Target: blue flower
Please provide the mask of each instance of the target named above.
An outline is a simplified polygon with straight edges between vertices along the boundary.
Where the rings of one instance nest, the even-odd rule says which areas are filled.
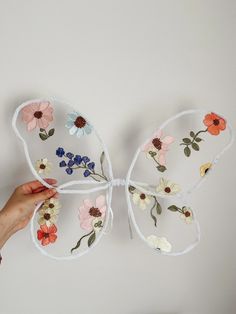
[[[84,173],[84,177],[88,177],[91,173],[89,170],[85,170]]]
[[[68,165],[66,163],[63,159],[59,164],[60,167],[64,167]]]
[[[90,170],[94,170],[95,164],[94,162],[90,162],[87,166]]]
[[[66,124],[65,127],[69,129],[69,133],[72,135],[77,135],[77,137],[81,137],[81,136],[90,134],[92,132],[93,128],[84,117],[79,114],[81,113],[75,112],[68,114],[68,119]]]
[[[69,160],[68,165],[68,167],[72,167],[75,163],[73,160]]]
[[[73,173],[73,169],[71,168],[66,168],[66,171],[68,175],[71,175]]]
[[[91,160],[86,156],[84,156],[83,158],[82,156],[82,161],[86,164]]]
[[[60,147],[58,147],[58,149],[56,151],[56,155],[59,157],[63,157],[65,153],[64,149]]]
[[[67,158],[72,159],[74,156],[74,154],[70,152],[69,151],[66,155],[66,157],[69,157]]]
[[[80,165],[82,161],[82,157],[80,155],[76,155],[74,158],[74,161],[76,165]]]

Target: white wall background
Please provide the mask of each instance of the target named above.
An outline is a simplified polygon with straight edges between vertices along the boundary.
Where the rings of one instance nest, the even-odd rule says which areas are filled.
[[[80,105],[80,109],[89,116],[102,135],[109,148],[116,177],[124,177],[137,145],[133,130],[141,130],[148,124],[157,125],[162,121],[182,109],[208,107],[224,114],[235,126],[236,112],[236,95],[235,91],[236,75],[236,4],[235,0],[197,1],[190,0],[142,1],[71,1],[0,0],[0,134],[1,146],[0,183],[1,207],[17,184],[32,179],[20,146],[11,129],[10,120],[15,107],[24,100],[51,95]],[[236,313],[236,259],[235,244],[236,230],[235,185],[235,146],[222,159],[215,171],[192,199],[197,208],[203,234],[201,243],[195,250],[184,256],[176,258],[156,256],[136,237],[133,241],[129,240],[125,199],[122,188],[115,188],[113,207],[115,211],[115,220],[113,232],[103,240],[95,250],[79,260],[70,262],[56,262],[41,256],[32,245],[28,229],[20,232],[7,243],[3,250],[4,264],[0,270],[0,314],[62,314],[66,313],[101,314],[230,314]]]

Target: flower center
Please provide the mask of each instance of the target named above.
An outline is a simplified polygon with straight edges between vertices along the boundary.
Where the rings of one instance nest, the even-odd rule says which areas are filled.
[[[49,213],[45,213],[44,215],[44,219],[47,220],[48,220],[52,217],[51,216]]]
[[[213,123],[215,126],[219,125],[220,122],[219,119],[215,119],[214,118]]]
[[[43,114],[41,111],[37,111],[34,113],[34,117],[38,119],[41,119]]]
[[[167,187],[163,190],[167,193],[170,193],[171,191],[170,187]]]
[[[44,233],[44,238],[48,238],[49,237],[49,233]]]
[[[44,164],[40,164],[40,168],[39,166],[40,169],[45,169],[46,167]]]
[[[186,211],[185,213],[185,217],[189,217],[191,215],[189,211]]]
[[[140,193],[140,199],[144,200],[145,198],[146,200],[146,196],[143,192],[141,195]]]
[[[155,138],[152,140],[152,144],[155,145],[153,146],[159,150],[161,150],[162,146],[162,143],[159,138]]]
[[[89,211],[89,214],[94,217],[100,217],[102,214],[98,208],[92,207],[91,207]]]
[[[52,203],[50,203],[49,206],[49,208],[54,208],[54,204]]]
[[[78,128],[82,128],[86,125],[86,121],[82,116],[78,116],[74,122],[74,125]]]
[[[206,168],[205,171],[205,175],[209,170],[209,168]]]

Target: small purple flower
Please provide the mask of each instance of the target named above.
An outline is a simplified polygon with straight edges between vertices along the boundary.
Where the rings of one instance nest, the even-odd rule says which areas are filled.
[[[83,158],[82,156],[82,161],[86,164],[91,160],[86,156],[84,156]]]
[[[90,169],[88,170],[92,170],[93,172],[95,165],[95,163],[93,162],[91,162],[86,166]]]
[[[74,154],[70,152],[69,151],[66,155],[66,157],[69,157],[67,158],[72,159],[74,156]]]
[[[80,155],[76,155],[74,158],[74,161],[76,165],[80,165],[82,161],[82,157]]]
[[[59,157],[63,157],[65,153],[64,149],[60,147],[58,147],[58,149],[56,151],[56,155]]]
[[[66,163],[63,159],[59,164],[60,167],[64,167],[68,165]]]
[[[71,175],[73,173],[73,169],[71,168],[66,168],[66,171],[68,175]]]
[[[88,177],[91,173],[89,170],[85,170],[84,173],[84,177]]]
[[[68,167],[72,167],[75,163],[74,161],[70,159],[68,163]]]

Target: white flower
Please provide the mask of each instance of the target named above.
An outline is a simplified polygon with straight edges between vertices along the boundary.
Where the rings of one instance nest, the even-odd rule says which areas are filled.
[[[161,177],[158,185],[156,189],[156,191],[164,195],[173,195],[178,193],[181,189],[179,185],[169,180],[162,178]]]
[[[47,209],[48,208],[56,211],[57,210],[62,207],[61,206],[61,205],[58,199],[54,198],[51,198],[47,200],[43,203],[42,207],[43,209]]]
[[[182,212],[184,212],[180,214],[181,219],[186,220],[184,221],[188,224],[192,223],[193,219],[193,213],[190,207],[183,206],[185,207],[182,208]]]
[[[161,251],[166,252],[170,252],[172,248],[172,246],[167,240],[165,237],[158,237],[154,235],[151,235],[146,238],[148,239],[146,239],[149,246],[154,249],[159,249]]]
[[[55,209],[46,208],[48,209],[41,209],[39,212],[39,217],[38,222],[40,225],[44,225],[45,224],[49,227],[53,224],[55,224],[57,220],[58,214],[58,210],[53,210]]]
[[[52,163],[48,161],[47,157],[42,159],[38,160],[37,159],[35,167],[36,171],[40,174],[46,174],[46,176],[49,172],[50,173],[52,167]]]
[[[151,202],[150,197],[148,195],[141,192],[141,193],[134,192],[132,196],[133,201],[135,205],[138,205],[142,210],[146,209],[147,205]]]
[[[99,232],[103,227],[103,219],[102,221],[101,217],[98,217],[96,218],[92,221],[93,230],[96,232]]]

